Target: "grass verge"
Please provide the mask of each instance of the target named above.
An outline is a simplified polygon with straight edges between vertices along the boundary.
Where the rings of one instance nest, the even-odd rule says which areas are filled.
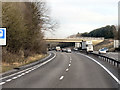
[[[25,62],[21,62],[17,63],[19,62],[15,62],[11,64],[10,64],[3,62],[2,63],[2,71],[0,71],[0,73],[4,73],[5,72],[13,69],[14,68],[19,67],[24,65],[29,64],[36,61],[40,60],[48,56],[48,54],[39,54],[41,55],[37,55],[31,56],[23,60]]]

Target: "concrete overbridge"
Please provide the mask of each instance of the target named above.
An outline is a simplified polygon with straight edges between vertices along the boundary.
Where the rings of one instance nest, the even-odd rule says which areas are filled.
[[[53,46],[60,44],[63,44],[61,45],[66,44],[66,45],[69,44],[70,45],[71,43],[72,46],[76,44],[77,43],[79,43],[83,41],[92,41],[93,45],[95,45],[99,43],[104,41],[104,38],[100,38],[86,37],[82,37],[78,38],[51,38],[43,39],[47,42],[48,46],[54,45]]]

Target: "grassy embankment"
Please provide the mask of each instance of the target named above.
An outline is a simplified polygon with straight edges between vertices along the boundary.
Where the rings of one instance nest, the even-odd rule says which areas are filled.
[[[98,50],[105,47],[109,49],[109,51],[114,51],[114,40],[110,39],[108,39],[104,40],[104,41],[97,44],[95,44],[94,49],[95,51],[99,51]]]
[[[2,73],[13,69],[14,68],[18,67],[31,63],[42,59],[43,58],[47,57],[49,55],[47,54],[35,54],[26,58],[24,58],[20,56],[14,54],[8,53],[5,57],[5,59],[8,59],[11,63],[6,62],[2,62],[2,71],[0,71],[0,73]],[[13,62],[14,63],[11,62],[12,60]]]

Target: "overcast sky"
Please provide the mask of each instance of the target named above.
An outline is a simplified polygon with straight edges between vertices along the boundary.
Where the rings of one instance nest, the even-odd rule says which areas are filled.
[[[45,33],[46,37],[51,38],[64,38],[70,35],[75,34],[79,32],[81,33],[86,32],[88,32],[94,30],[94,29],[102,27],[108,25],[117,25],[118,21],[118,1],[120,0],[47,0],[47,4],[50,9],[50,14],[53,19],[57,20],[59,24],[59,29],[58,27],[54,33],[53,31],[54,35],[49,32],[47,32]]]

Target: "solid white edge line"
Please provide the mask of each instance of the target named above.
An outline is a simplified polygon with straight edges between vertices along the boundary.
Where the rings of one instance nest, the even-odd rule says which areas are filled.
[[[30,69],[32,69],[33,67],[31,67],[21,71],[10,75],[5,77],[0,78],[1,81],[2,79],[8,78],[21,73]],[[48,57],[46,57],[45,59],[51,56],[51,52]],[[34,66],[35,67],[35,66]]]
[[[1,80],[6,78],[11,77],[15,75],[20,73],[21,72],[22,72],[26,71],[25,73],[23,73],[19,75],[17,77],[13,77],[12,79],[5,80],[8,82],[12,80],[13,79],[17,79],[17,78],[22,76],[26,74],[26,72],[27,72],[28,73],[32,71],[34,69],[31,69],[34,67],[32,67],[30,68],[29,68],[19,72],[5,77],[1,78],[0,79]],[[36,66],[34,66],[35,68],[33,68],[36,69],[49,62],[55,58],[56,57],[56,53],[53,54],[55,54],[54,57],[53,57],[45,62],[45,63],[39,65],[39,67],[37,64],[37,68]],[[6,83],[7,82],[1,82],[0,85],[2,85]],[[48,56],[51,56],[51,52],[50,55]],[[32,70],[30,70],[28,69],[30,69]],[[28,70],[30,71],[28,71],[26,70]]]
[[[88,56],[87,55],[81,54],[82,55],[92,60],[95,62],[99,65],[119,84],[120,84],[120,82],[119,79],[113,74],[104,66],[100,63],[94,59]],[[80,53],[79,53],[80,54]]]

